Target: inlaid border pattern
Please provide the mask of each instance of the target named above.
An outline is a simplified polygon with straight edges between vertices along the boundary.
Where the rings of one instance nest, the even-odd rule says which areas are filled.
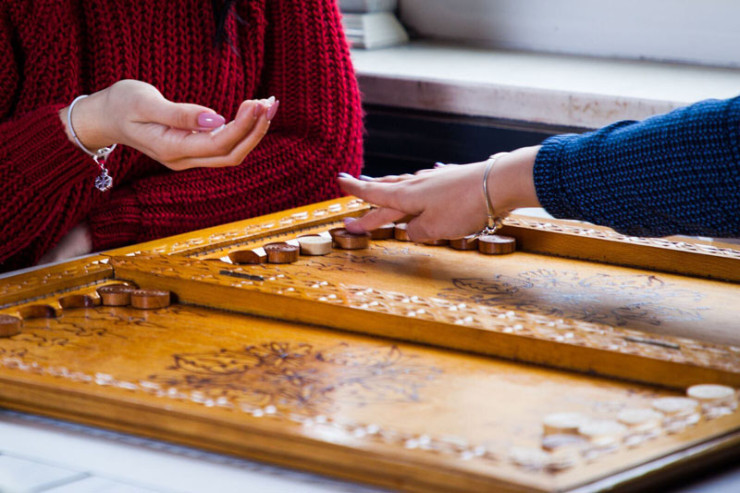
[[[98,256],[87,259],[74,261],[13,276],[0,280],[0,300],[9,299],[14,300],[1,305],[0,309],[46,297],[52,292],[57,293],[77,289],[86,284],[93,284],[107,277],[112,277],[114,270],[108,265],[110,258]],[[91,278],[97,278],[97,281],[84,281]],[[24,292],[28,294],[24,297],[19,298]],[[65,284],[69,287],[59,287]],[[77,279],[80,283],[74,283]]]
[[[172,255],[177,254],[197,255],[202,252],[213,251],[266,235],[273,235],[314,224],[318,221],[330,221],[369,207],[365,202],[359,199],[349,199],[345,198],[331,203],[323,203],[325,207],[308,206],[291,210],[282,215],[276,214],[269,215],[267,219],[261,221],[257,218],[233,223],[231,228],[224,231],[221,230],[207,234],[212,228],[204,231],[203,235],[180,239],[176,237],[169,239],[155,240],[141,249],[129,251],[124,255],[131,256],[154,254]],[[113,250],[107,253],[115,255],[118,250]]]
[[[735,259],[740,259],[740,249],[722,248],[706,244],[671,240],[663,238],[647,238],[624,235],[608,229],[597,229],[560,222],[556,223],[539,220],[532,220],[520,216],[514,217],[510,216],[503,221],[506,226],[521,227],[537,230],[543,230],[556,233],[562,233],[597,239],[614,240],[626,243],[661,248],[700,254],[704,254]]]

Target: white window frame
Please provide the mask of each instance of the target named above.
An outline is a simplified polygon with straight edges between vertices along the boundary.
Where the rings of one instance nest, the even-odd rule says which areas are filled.
[[[631,59],[643,59],[736,68],[740,66],[740,1],[735,0],[420,0],[399,0],[399,17],[412,33],[426,39],[436,39],[503,49]]]

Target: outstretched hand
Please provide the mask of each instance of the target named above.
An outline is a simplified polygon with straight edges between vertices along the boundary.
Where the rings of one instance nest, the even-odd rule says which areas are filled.
[[[364,216],[345,225],[350,232],[359,233],[375,229],[385,224],[411,217],[408,221],[407,231],[411,241],[420,242],[431,240],[459,238],[480,231],[487,222],[487,206],[482,184],[486,161],[462,165],[451,165],[431,170],[424,170],[412,175],[404,175],[362,180],[341,173],[338,179],[340,187],[346,192],[377,206]],[[529,147],[517,150],[500,158],[489,176],[489,190],[495,211],[502,215],[516,207],[539,207],[533,177],[533,165],[539,147]]]
[[[169,168],[176,171],[196,167],[218,167],[239,165],[257,145],[266,133],[279,105],[279,101],[263,100],[249,100],[242,103],[233,121],[225,124],[225,119],[209,108],[195,104],[170,102],[156,88],[144,82],[133,80],[123,80],[80,101],[75,105],[72,117],[72,124],[83,145],[92,150],[118,143],[133,147]],[[68,107],[59,111],[66,128]],[[66,131],[71,138],[70,129]]]
[[[408,216],[414,216],[408,223],[407,231],[411,240],[418,242],[441,238],[457,238],[481,229],[486,221],[486,204],[482,189],[482,180],[485,163],[479,162],[466,165],[445,167],[413,174],[381,178],[370,181],[359,180],[346,175],[339,176],[339,184],[343,190],[379,207],[371,211],[361,218],[346,225],[349,231],[358,233],[375,229],[385,224],[398,221]]]

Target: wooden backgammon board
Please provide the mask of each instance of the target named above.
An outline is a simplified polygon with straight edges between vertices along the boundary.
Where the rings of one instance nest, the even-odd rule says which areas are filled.
[[[0,281],[0,406],[247,457],[406,491],[591,491],[645,487],[740,451],[740,420],[736,391],[740,384],[740,252],[731,246],[684,239],[629,238],[594,226],[513,215],[500,233],[517,239],[514,254],[491,255],[386,238],[345,249],[321,241],[348,216],[361,215],[369,206],[351,197],[107,252]],[[279,246],[280,263],[263,263],[273,243],[293,243],[309,234],[314,255],[295,255],[295,249]]]

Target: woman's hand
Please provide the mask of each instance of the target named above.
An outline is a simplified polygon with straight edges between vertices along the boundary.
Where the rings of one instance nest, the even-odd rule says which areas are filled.
[[[267,132],[270,122],[277,110],[279,102],[273,100],[243,101],[234,120],[224,125],[225,119],[210,109],[199,105],[184,103],[174,103],[165,99],[157,89],[149,84],[134,80],[123,80],[78,102],[75,106],[72,116],[72,125],[83,145],[92,150],[118,143],[135,148],[171,169],[177,171],[195,167],[218,167],[239,165],[256,146]],[[68,107],[60,110],[60,117],[66,128]],[[70,129],[66,129],[69,137],[73,141]]]
[[[486,223],[487,209],[482,183],[486,162],[479,162],[464,165],[446,166],[432,170],[423,170],[414,175],[392,176],[370,180],[359,180],[345,174],[340,175],[339,184],[343,190],[379,207],[357,220],[346,224],[349,231],[358,233],[375,229],[387,223],[398,221],[409,216],[413,216],[408,222],[407,232],[412,241],[420,242],[443,238],[448,239],[459,238],[481,230]],[[538,147],[521,148],[499,158],[489,176],[488,188],[495,211],[503,214],[514,208],[539,206],[534,186],[533,167]]]

